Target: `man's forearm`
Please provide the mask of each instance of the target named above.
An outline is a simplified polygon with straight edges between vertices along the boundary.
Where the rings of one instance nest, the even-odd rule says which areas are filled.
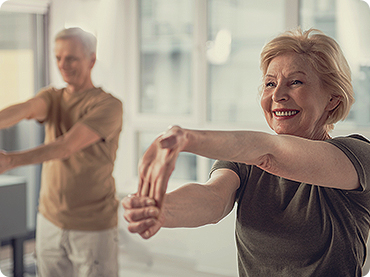
[[[10,152],[3,154],[3,157],[0,168],[1,173],[8,170],[21,166],[35,164],[39,164],[49,160],[56,159],[62,159],[68,157],[70,154],[68,150],[64,148],[64,144],[58,140],[48,144],[44,144],[37,147],[29,150]]]
[[[55,140],[47,144],[44,144],[32,149],[23,151],[13,152],[2,154],[0,161],[0,173],[15,167],[32,164],[38,164],[53,159],[63,159],[67,158],[74,153],[91,145],[101,140],[100,136],[89,128],[89,127],[81,123],[76,123],[69,131]],[[7,162],[3,162],[5,158]]]
[[[13,126],[22,120],[27,118],[28,117],[27,108],[24,106],[29,104],[26,103],[22,103],[14,105],[13,105],[6,108],[0,111],[0,129],[4,129]]]

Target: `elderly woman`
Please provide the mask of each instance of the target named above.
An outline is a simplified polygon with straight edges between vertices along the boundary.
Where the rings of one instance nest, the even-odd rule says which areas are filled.
[[[368,237],[370,217],[370,145],[368,140],[359,135],[331,138],[329,132],[336,122],[346,117],[353,102],[353,92],[349,67],[337,43],[319,31],[311,29],[305,32],[299,30],[284,33],[271,41],[264,47],[261,56],[261,66],[263,74],[263,84],[261,94],[261,103],[267,123],[277,135],[251,131],[200,131],[185,129],[175,126],[156,139],[144,155],[140,164],[140,181],[138,193],[122,200],[130,231],[138,233],[144,238],[152,237],[161,227],[193,227],[217,222],[227,215],[237,202],[236,236],[240,276],[361,276],[366,256],[366,242]],[[206,184],[188,184],[170,193],[164,194],[177,157],[182,150],[218,160],[212,168],[210,178]]]

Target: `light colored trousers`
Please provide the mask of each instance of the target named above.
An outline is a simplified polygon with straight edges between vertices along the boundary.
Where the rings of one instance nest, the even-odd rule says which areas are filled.
[[[39,213],[37,217],[36,242],[36,252],[37,274],[41,277],[93,277],[97,276],[110,277],[118,277],[118,233],[116,228],[100,231],[87,231],[63,230],[56,226]]]

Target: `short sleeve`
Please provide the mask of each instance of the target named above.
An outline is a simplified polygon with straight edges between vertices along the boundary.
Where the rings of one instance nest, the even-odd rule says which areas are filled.
[[[245,189],[250,171],[251,166],[243,163],[241,163],[226,161],[217,160],[213,165],[210,171],[210,176],[211,176],[213,172],[219,169],[229,169],[235,172],[239,177],[240,181],[240,185],[237,191],[236,196],[236,198],[237,202],[239,198],[242,191],[246,190]]]
[[[49,107],[51,102],[50,89],[44,89],[40,91],[36,94],[35,98],[38,97],[43,98],[47,103]]]
[[[237,164],[238,163],[226,161],[216,160],[211,169],[209,175],[210,178],[212,174],[212,173],[218,169],[228,169],[233,170],[239,177],[239,172]]]
[[[39,121],[39,123],[43,123],[49,119],[51,115],[52,109],[53,111],[52,105],[53,107],[53,93],[55,94],[57,93],[55,89],[50,87],[51,88],[45,88],[38,92],[35,97],[36,98],[38,97],[43,99],[46,103],[48,108],[48,112],[46,117],[43,121]]]
[[[370,143],[367,139],[362,136],[358,135],[351,135],[347,137],[339,137],[326,141],[334,145],[344,152],[346,156],[350,159],[356,170],[359,177],[360,183],[362,190],[370,191]]]
[[[100,100],[95,104],[90,107],[88,111],[80,120],[81,123],[86,125],[98,134],[105,140],[109,140],[122,130],[123,112],[123,107],[121,101],[108,94],[107,96]]]

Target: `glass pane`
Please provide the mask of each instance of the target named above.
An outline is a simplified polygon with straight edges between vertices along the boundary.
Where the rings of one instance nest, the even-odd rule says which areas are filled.
[[[28,99],[34,95],[34,54],[32,32],[33,34],[33,15],[1,12],[0,13],[0,86],[5,93],[1,94],[2,99],[0,105],[0,109],[19,101]]]
[[[193,181],[197,180],[196,166],[197,166],[196,156],[194,154],[182,152],[179,156],[175,166],[175,169],[171,176],[172,179],[189,180]],[[158,133],[145,132],[141,132],[138,136],[138,157],[142,157],[145,151],[153,141],[158,135]]]
[[[145,113],[184,115],[191,113],[191,62],[193,43],[193,1],[187,0],[140,0],[141,29],[141,83],[140,106],[140,112]]]
[[[259,69],[259,56],[262,48],[269,38],[275,36],[284,29],[284,0],[270,1],[271,0],[249,1],[221,0],[208,0],[209,24],[207,49],[208,69],[208,120],[216,122],[234,122],[259,121],[264,122],[264,118],[259,104],[258,89],[261,84],[261,73]]]
[[[368,126],[370,123],[370,29],[370,8],[364,1],[352,0],[302,0],[300,13],[301,15],[301,24],[304,29],[313,28],[318,28],[338,41],[351,67],[353,83],[356,101],[349,115],[344,124],[360,126]]]
[[[44,31],[44,15],[12,12],[0,12],[0,95],[1,99],[0,104],[0,110],[12,104],[20,102],[32,98],[41,87],[46,85],[45,80],[46,73],[45,66],[46,51],[43,47],[45,44]],[[34,147],[42,142],[42,134],[43,128],[34,121],[21,121],[16,125],[6,129],[0,130],[0,148],[9,151],[28,149]],[[35,227],[37,208],[41,165],[34,165],[32,166],[19,167],[5,173],[8,174],[27,177],[27,225],[29,230],[33,230]]]

